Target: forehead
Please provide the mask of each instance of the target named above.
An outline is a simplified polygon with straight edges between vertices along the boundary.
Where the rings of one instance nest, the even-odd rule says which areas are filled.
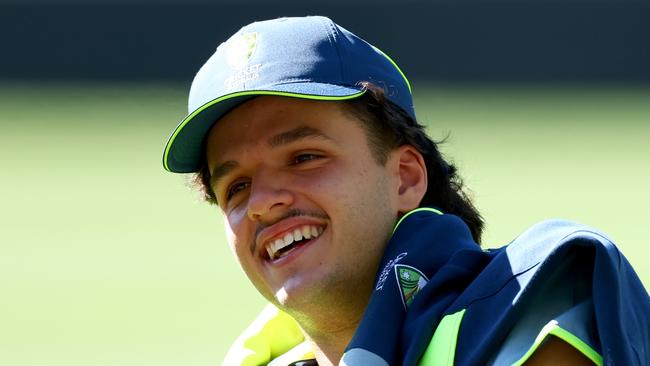
[[[273,96],[261,96],[248,101],[240,105],[218,120],[209,132],[206,141],[206,154],[210,157],[221,155],[233,149],[241,148],[262,147],[269,145],[269,139],[275,135],[301,127],[316,130],[333,139],[345,133],[357,123],[348,123],[356,118],[349,114],[342,102],[309,100],[296,98]]]

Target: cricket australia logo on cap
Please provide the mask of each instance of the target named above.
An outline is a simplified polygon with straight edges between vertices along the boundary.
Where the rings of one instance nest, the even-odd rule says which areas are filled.
[[[418,292],[425,286],[429,279],[419,270],[411,266],[402,264],[395,264],[395,272],[399,289],[400,289],[402,301],[405,309],[408,309]]]
[[[256,47],[257,35],[256,31],[251,33],[245,33],[229,42],[226,52],[226,60],[229,66],[235,69],[240,69],[245,66],[255,50]]]
[[[258,72],[261,64],[252,65],[248,65],[249,60],[253,55],[256,49],[257,43],[257,32],[245,33],[229,41],[225,53],[226,63],[235,71],[232,75],[224,80],[224,86],[229,90],[235,89],[244,85],[245,82],[257,79],[260,76]]]

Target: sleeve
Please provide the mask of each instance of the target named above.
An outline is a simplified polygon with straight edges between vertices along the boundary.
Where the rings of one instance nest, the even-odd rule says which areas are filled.
[[[511,332],[496,356],[489,365],[522,365],[552,336],[559,338],[575,348],[596,365],[603,366],[603,359],[598,350],[599,346],[593,312],[593,302],[588,300],[571,308],[540,327],[544,320],[535,314],[530,314],[521,320]]]
[[[513,327],[502,344],[500,349],[490,361],[488,365],[522,365],[552,336],[558,337],[572,346],[597,365],[603,365],[603,359],[600,352],[600,345],[595,318],[593,301],[590,294],[588,281],[583,281],[565,268],[560,268],[557,272],[526,306],[526,310]]]
[[[253,322],[239,337],[230,348],[222,364],[225,366],[254,366],[267,365],[274,359],[290,351],[297,352],[295,348],[299,350],[303,348],[297,347],[303,343],[304,337],[298,325],[293,318],[269,304]],[[300,358],[305,354],[299,354]]]

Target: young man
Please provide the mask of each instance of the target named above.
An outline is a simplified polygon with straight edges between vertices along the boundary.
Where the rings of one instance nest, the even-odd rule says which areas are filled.
[[[395,63],[382,52],[325,17],[281,18],[247,25],[225,42],[199,71],[190,90],[189,113],[173,133],[164,152],[164,168],[177,173],[195,173],[207,200],[217,204],[225,216],[229,243],[239,263],[260,293],[272,304],[231,349],[224,365],[344,365],[603,364],[650,364],[650,299],[626,260],[603,234],[586,227],[560,220],[538,224],[505,248],[483,252],[479,246],[483,220],[464,193],[454,166],[446,162],[416,120],[409,83]]]

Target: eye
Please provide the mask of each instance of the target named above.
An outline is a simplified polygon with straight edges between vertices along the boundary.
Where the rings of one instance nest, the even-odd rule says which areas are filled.
[[[236,182],[230,185],[226,193],[226,201],[228,201],[234,196],[247,188],[250,184],[249,182],[243,181],[239,181],[241,182]]]
[[[320,156],[316,154],[310,153],[305,153],[294,156],[291,162],[292,165],[295,165],[314,160],[320,158]]]

